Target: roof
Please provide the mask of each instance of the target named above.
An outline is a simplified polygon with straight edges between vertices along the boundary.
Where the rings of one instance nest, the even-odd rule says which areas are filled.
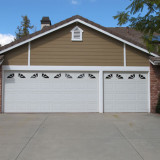
[[[110,35],[111,36],[113,35],[114,37],[112,38],[118,38],[125,41],[126,42],[127,40],[127,43],[135,45],[139,47],[147,53],[148,53],[147,49],[143,41],[142,37],[142,33],[133,29],[126,27],[114,27],[116,28],[110,27],[105,27],[98,24],[83,17],[78,15],[76,15],[72,17],[55,24],[47,27],[45,27],[41,30],[27,36],[10,43],[6,45],[1,47],[0,49],[0,53],[1,53],[7,49],[13,46],[17,46],[17,44],[19,44],[28,40],[30,40],[41,35],[47,34],[51,31],[60,27],[66,24],[70,24],[70,22],[73,22],[74,24],[74,20],[78,20],[87,24],[91,26],[93,27],[91,28],[97,28],[102,32]],[[157,56],[157,55],[153,53],[153,56]]]
[[[160,65],[160,57],[154,57],[150,56],[150,62],[154,65]]]

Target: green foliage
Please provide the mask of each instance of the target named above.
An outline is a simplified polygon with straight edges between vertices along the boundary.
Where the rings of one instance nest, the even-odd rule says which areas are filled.
[[[159,52],[160,54],[160,45],[156,42],[158,41],[153,41],[154,36],[155,32],[156,34],[160,34],[160,0],[130,0],[131,2],[131,4],[122,12],[117,12],[119,13],[115,16],[112,17],[115,17],[113,18],[118,20],[118,25],[122,26],[124,24],[129,23],[129,27],[133,28],[143,33],[143,37],[147,47],[150,52],[152,51]],[[145,8],[145,12],[144,10]]]
[[[33,27],[35,26],[31,25],[29,18],[26,16],[22,16],[22,18],[21,25],[17,27],[16,35],[16,39],[19,39],[30,34],[30,30],[34,28]]]
[[[156,108],[156,113],[160,113],[160,93],[159,96],[158,102]]]

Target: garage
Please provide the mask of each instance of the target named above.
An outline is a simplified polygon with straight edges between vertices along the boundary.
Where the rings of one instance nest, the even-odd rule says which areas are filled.
[[[80,16],[75,16],[53,25],[49,22],[48,27],[44,29],[43,17],[41,21],[42,29],[35,34],[32,34],[24,39],[18,40],[6,46],[0,48],[0,81],[1,85],[0,106],[0,113],[25,113],[78,112],[97,112],[101,113],[106,112],[155,112],[159,96],[159,84],[160,80],[158,65],[159,59],[157,54],[148,52],[138,32],[132,29],[127,29],[126,27],[114,28],[106,28],[90,21]]]
[[[5,71],[4,76],[5,85],[4,86],[4,112],[29,112],[87,112],[98,112],[98,73],[94,72],[51,72],[43,71],[45,72],[23,71]]]
[[[104,112],[149,112],[148,105],[148,74],[144,72],[105,72],[104,75]]]

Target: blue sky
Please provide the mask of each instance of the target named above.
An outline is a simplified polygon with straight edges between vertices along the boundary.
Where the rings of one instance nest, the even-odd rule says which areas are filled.
[[[37,30],[41,29],[40,28],[40,21],[43,16],[49,16],[53,24],[77,14],[89,19],[104,26],[109,27],[116,27],[117,25],[117,21],[113,19],[113,16],[116,15],[117,11],[121,11],[125,9],[130,3],[130,0],[5,0],[1,0],[0,5],[0,18],[1,22],[0,29],[0,34],[3,35],[12,34],[10,35],[15,35],[16,28],[20,23],[22,14],[23,15],[27,15],[30,19],[32,24],[36,26]]]

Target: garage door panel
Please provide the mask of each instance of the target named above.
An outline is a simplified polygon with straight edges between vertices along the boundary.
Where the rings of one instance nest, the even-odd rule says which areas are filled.
[[[107,112],[148,112],[148,80],[147,73],[143,72],[105,72],[104,75],[104,111]]]
[[[93,106],[92,103],[89,105],[92,105],[92,107],[89,107],[82,103],[83,104],[77,104],[75,105],[74,103],[74,108],[71,103],[67,104],[67,103],[63,105],[63,109],[61,105],[61,104],[57,103],[59,104],[48,104],[47,106],[45,102],[42,102],[42,103],[38,105],[37,103],[30,105],[24,105],[24,103],[23,102],[16,105],[11,104],[12,106],[13,107],[6,110],[6,111],[10,112],[18,112],[16,113],[21,112],[95,112],[95,109],[97,109],[97,106]]]
[[[5,112],[98,112],[98,73],[94,72],[55,72],[18,72],[13,72],[5,72],[5,93],[4,98]],[[14,73],[14,78],[7,78],[8,76],[13,74]],[[30,78],[33,76],[34,74],[34,78]]]

